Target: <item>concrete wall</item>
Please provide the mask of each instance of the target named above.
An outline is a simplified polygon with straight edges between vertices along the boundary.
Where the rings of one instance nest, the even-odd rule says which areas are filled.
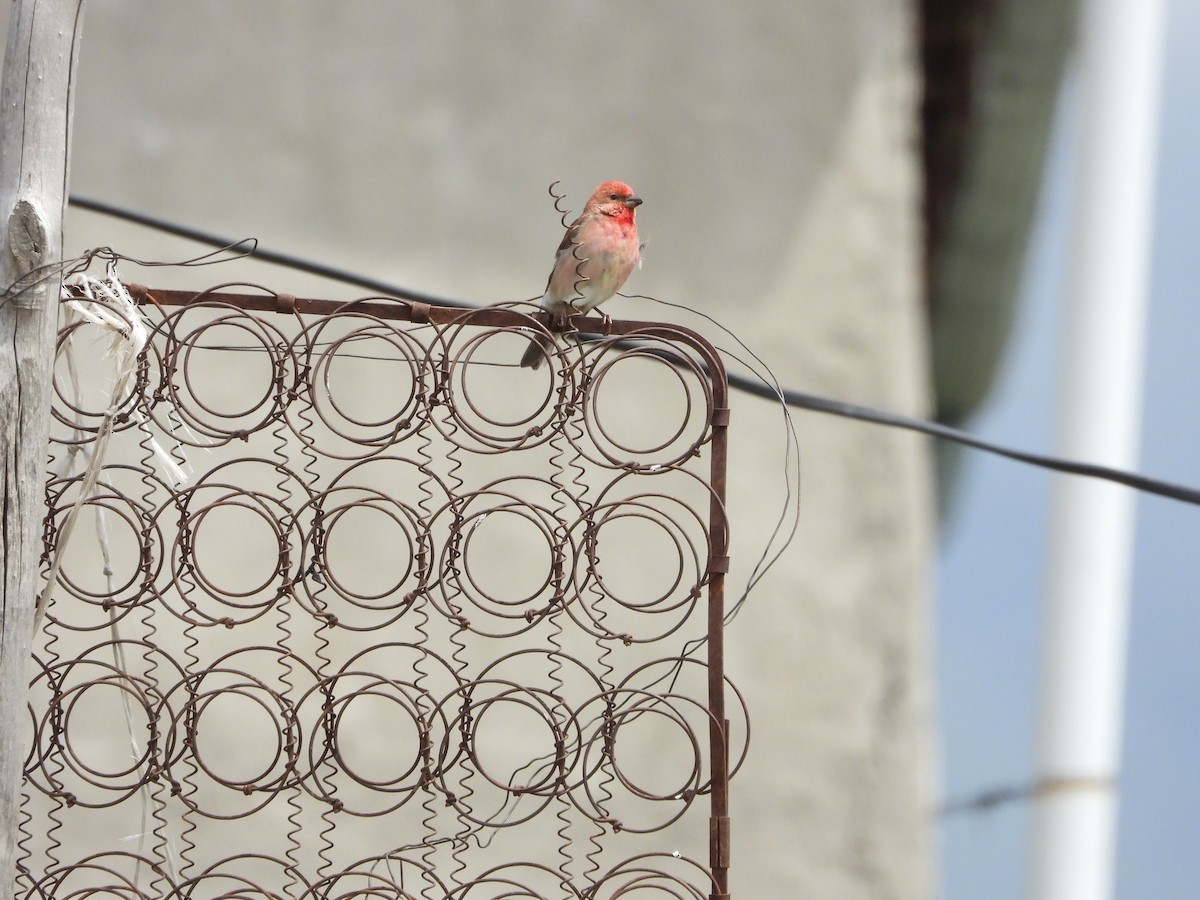
[[[433,293],[484,303],[539,294],[561,231],[544,188],[560,179],[574,210],[601,179],[626,179],[646,201],[638,213],[646,260],[627,288],[710,314],[764,357],[783,384],[917,415],[928,411],[925,327],[921,301],[914,4],[908,0],[808,0],[736,4],[359,3],[93,0],[87,11],[76,113],[71,191],[350,267]],[[797,415],[803,461],[803,516],[797,540],[749,601],[728,635],[728,669],[750,702],[753,727],[750,758],[733,784],[733,890],[740,897],[918,898],[932,895],[933,770],[927,563],[931,551],[932,505],[926,446],[914,438],[817,416]],[[735,395],[730,479],[735,597],[779,511],[783,460],[780,412],[764,401]],[[74,211],[67,221],[68,250],[108,243],[133,256],[172,259],[193,255],[195,247]],[[128,272],[136,280],[193,287],[244,276],[303,296],[353,297],[354,289],[241,262],[228,270]],[[692,316],[642,300],[615,298],[605,309],[614,316],[704,325]],[[732,343],[712,328],[702,327],[722,347]]]

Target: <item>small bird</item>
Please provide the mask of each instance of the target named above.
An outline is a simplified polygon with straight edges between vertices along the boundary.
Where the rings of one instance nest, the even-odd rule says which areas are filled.
[[[586,313],[608,300],[621,288],[639,262],[641,249],[635,221],[635,210],[643,202],[626,183],[610,180],[598,186],[587,202],[581,215],[569,226],[556,254],[555,263],[540,303],[543,309],[560,315],[575,312]],[[537,369],[552,347],[551,338],[539,333],[521,358],[520,366]]]

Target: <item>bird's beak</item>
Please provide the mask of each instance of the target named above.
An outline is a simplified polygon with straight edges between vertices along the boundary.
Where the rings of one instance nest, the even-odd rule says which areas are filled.
[[[640,197],[632,196],[623,201],[624,205],[629,209],[633,209],[642,204],[644,202]]]

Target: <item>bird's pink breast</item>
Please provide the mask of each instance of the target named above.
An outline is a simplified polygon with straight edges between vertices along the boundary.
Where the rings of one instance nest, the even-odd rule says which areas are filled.
[[[641,252],[631,211],[622,217],[601,216],[587,222],[578,232],[579,242],[572,253],[571,247],[564,248],[557,261],[549,289],[557,298],[568,301],[575,297],[574,307],[586,310],[606,301],[624,284],[637,264]]]

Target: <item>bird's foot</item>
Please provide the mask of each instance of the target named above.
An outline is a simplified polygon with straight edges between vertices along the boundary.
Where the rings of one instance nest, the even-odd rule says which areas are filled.
[[[570,320],[575,314],[573,307],[559,307],[549,311],[550,319],[549,328],[556,333],[560,333],[568,330],[570,326]]]

